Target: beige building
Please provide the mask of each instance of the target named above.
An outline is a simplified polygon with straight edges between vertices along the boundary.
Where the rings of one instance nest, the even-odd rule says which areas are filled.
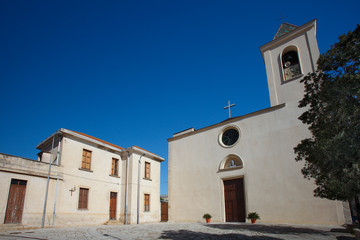
[[[168,141],[169,145],[169,221],[203,221],[202,217],[205,213],[209,213],[213,216],[212,221],[219,222],[245,222],[248,212],[257,212],[261,218],[261,222],[278,223],[335,224],[342,224],[345,220],[343,207],[341,202],[317,198],[313,196],[314,185],[313,181],[305,180],[301,172],[304,162],[296,162],[293,148],[303,139],[310,136],[308,129],[298,118],[303,110],[297,107],[304,94],[304,87],[300,81],[306,74],[315,71],[319,52],[316,37],[316,19],[298,27],[287,23],[282,24],[272,41],[260,47],[265,64],[267,76],[271,107],[266,109],[242,116],[230,118],[222,122],[197,130],[192,128],[173,135]]]
[[[4,224],[21,224],[25,226],[63,226],[104,224],[110,221],[130,224],[160,221],[160,165],[164,158],[136,146],[128,148],[123,148],[86,134],[64,129],[60,129],[42,142],[36,148],[40,150],[37,161],[4,154],[0,154],[0,211],[0,217]],[[45,215],[44,213],[45,199],[47,199]],[[52,163],[51,170],[49,174],[50,158]]]

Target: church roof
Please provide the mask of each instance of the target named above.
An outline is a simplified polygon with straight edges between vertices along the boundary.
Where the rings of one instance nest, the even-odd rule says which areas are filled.
[[[282,23],[278,30],[273,39],[274,40],[294,30],[298,28],[299,27],[288,23]]]
[[[243,119],[252,117],[270,112],[275,111],[281,108],[285,107],[285,103],[268,108],[253,112],[245,115],[229,118],[219,123],[215,124],[196,130],[193,128],[191,128],[191,131],[185,130],[181,132],[179,132],[173,135],[173,137],[167,139],[168,143],[169,142],[186,137],[192,135],[200,133],[217,127],[226,125],[226,124],[242,120]]]

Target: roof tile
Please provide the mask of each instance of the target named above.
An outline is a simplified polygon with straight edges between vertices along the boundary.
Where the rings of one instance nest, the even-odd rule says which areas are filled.
[[[273,39],[274,40],[294,30],[299,27],[288,23],[282,23]]]
[[[105,144],[112,146],[121,150],[125,149],[124,148],[111,143],[105,141],[95,137],[91,136],[87,134],[71,130],[68,130],[78,134],[88,137],[97,141],[99,141]]]

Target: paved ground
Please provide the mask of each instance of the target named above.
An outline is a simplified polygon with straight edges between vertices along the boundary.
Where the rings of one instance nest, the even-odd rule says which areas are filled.
[[[60,240],[69,239],[83,239],[92,240],[99,239],[116,240],[123,239],[121,240],[164,239],[180,240],[185,239],[205,239],[228,240],[232,239],[255,240],[313,240],[354,240],[355,238],[340,227],[329,227],[309,225],[271,225],[267,224],[227,223],[212,223],[208,224],[202,223],[157,223],[155,224],[125,225],[114,225],[110,226],[106,225],[81,227],[63,228],[52,228],[25,230],[17,230],[0,232],[0,239],[7,239],[11,240],[16,239],[22,240],[31,239],[35,239],[39,240],[46,239]]]

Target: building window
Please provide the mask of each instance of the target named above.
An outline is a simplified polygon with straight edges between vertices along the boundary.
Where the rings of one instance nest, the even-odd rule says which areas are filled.
[[[298,54],[295,48],[294,50],[288,51],[283,54],[282,59],[282,65],[284,73],[284,77],[285,81],[286,81],[301,75],[300,63],[299,61]],[[292,49],[295,47],[293,47],[289,48]]]
[[[233,154],[229,154],[224,160],[223,159],[219,167],[219,171],[237,170],[242,168],[244,167],[243,162],[239,156]]]
[[[240,137],[240,133],[239,129],[235,126],[228,126],[223,129],[219,135],[219,140],[220,144],[224,147],[231,147],[235,145],[238,141]]]
[[[144,194],[144,211],[150,211],[150,194]]]
[[[92,152],[88,150],[84,149],[83,148],[82,163],[82,169],[85,169],[90,170],[91,162],[91,156]]]
[[[112,159],[112,164],[111,175],[116,176],[118,176],[119,164],[119,159],[113,158]]]
[[[150,179],[150,163],[149,162],[145,162],[145,179]]]
[[[242,167],[243,165],[243,164],[240,158],[239,158],[235,156],[229,156],[227,160],[224,165],[224,169],[231,168],[235,168]]]
[[[88,201],[89,189],[85,188],[80,188],[79,191],[79,198],[78,209],[88,209]]]

